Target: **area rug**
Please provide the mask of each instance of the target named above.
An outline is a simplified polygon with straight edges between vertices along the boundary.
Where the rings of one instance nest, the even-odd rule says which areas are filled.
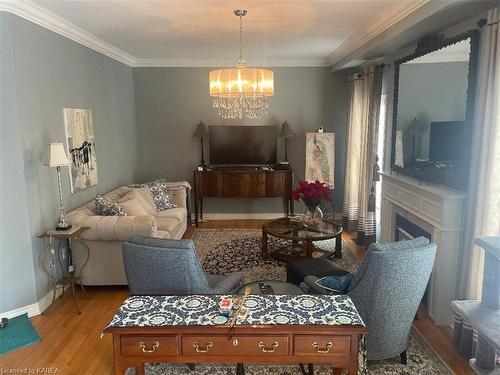
[[[25,312],[25,314],[9,319],[8,325],[0,330],[0,355],[8,353],[21,348],[38,342],[41,340],[37,332],[33,327],[31,322],[28,318],[28,316]]]
[[[230,229],[222,230],[210,230],[196,230],[193,236],[193,240],[204,269],[208,273],[225,275],[231,272],[240,271],[245,274],[245,283],[263,280],[269,280],[286,281],[286,264],[273,259],[263,260],[261,256],[261,230],[234,230]],[[355,272],[359,265],[347,244],[343,241],[342,250],[342,259],[334,259],[338,264],[351,272]],[[321,251],[325,253],[333,254],[335,247],[335,239],[314,242],[315,246]],[[270,236],[268,242],[268,251],[271,252],[287,244],[286,241]]]
[[[236,271],[244,272],[246,283],[262,280],[286,280],[286,271],[285,264],[274,260],[262,260],[260,256],[261,236],[261,230],[235,230],[231,229],[219,230],[197,229],[194,234],[193,240],[206,273],[225,274]],[[454,375],[419,334],[416,330],[412,328],[408,351],[408,364],[405,366],[400,363],[398,357],[382,361],[368,362],[368,374],[378,375]],[[146,375],[221,375],[236,374],[236,365],[197,365],[195,371],[190,371],[185,365],[167,364],[147,364],[146,369]],[[300,367],[296,365],[245,365],[246,375],[298,375],[302,374]],[[342,267],[352,272],[358,269],[359,263],[345,241],[342,245],[342,259],[331,258]],[[333,252],[335,248],[335,239],[315,242],[316,247],[326,252]],[[333,372],[331,366],[315,366],[315,375],[329,375]],[[282,246],[284,242],[270,236],[269,241],[269,252]]]

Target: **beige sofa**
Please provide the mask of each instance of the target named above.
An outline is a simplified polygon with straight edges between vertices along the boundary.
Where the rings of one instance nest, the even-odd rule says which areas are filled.
[[[187,228],[187,205],[186,200],[189,188],[189,184],[185,182],[173,182],[169,184],[169,193],[177,207],[157,212],[154,207],[152,198],[147,187],[134,188],[122,186],[102,196],[106,199],[116,202],[128,212],[127,216],[100,216],[96,214],[94,200],[68,213],[67,218],[72,225],[91,228],[82,234],[82,238],[90,250],[90,256],[83,274],[83,285],[126,285],[127,282],[124,269],[121,246],[123,241],[127,240],[132,234],[161,238],[181,239]],[[78,271],[85,262],[86,253],[80,244],[73,243],[73,261]],[[121,201],[130,197],[134,198],[125,202]]]

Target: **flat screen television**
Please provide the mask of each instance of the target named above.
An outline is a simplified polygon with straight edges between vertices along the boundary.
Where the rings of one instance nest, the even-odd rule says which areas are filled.
[[[215,165],[259,165],[276,164],[277,158],[277,126],[209,126],[209,152],[210,164]]]
[[[465,145],[464,141],[465,123],[464,121],[443,121],[441,122],[431,122],[430,129],[430,160],[437,162],[450,162],[463,160],[464,156],[464,149]]]

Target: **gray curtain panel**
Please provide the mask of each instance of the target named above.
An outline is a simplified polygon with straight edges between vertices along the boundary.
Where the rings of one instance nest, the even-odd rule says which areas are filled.
[[[478,80],[475,104],[470,174],[469,180],[467,212],[464,216],[465,222],[465,230],[462,254],[462,265],[459,294],[460,299],[480,299],[484,258],[484,252],[472,244],[475,237],[487,235],[498,235],[500,231],[500,32],[499,28],[500,14],[500,8],[495,8],[489,11],[487,23],[481,30],[481,35]]]
[[[347,152],[345,186],[344,191],[343,221],[344,227],[349,231],[358,230],[357,244],[367,246],[376,240],[376,223],[374,197],[375,181],[378,177],[377,158],[376,152],[378,140],[378,134],[382,89],[383,65],[367,67],[363,73],[357,73],[350,77],[349,86],[349,101],[347,139]]]

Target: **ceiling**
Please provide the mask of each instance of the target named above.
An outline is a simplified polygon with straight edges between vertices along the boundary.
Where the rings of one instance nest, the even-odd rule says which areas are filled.
[[[348,38],[362,30],[366,24],[383,15],[402,0],[358,0],[354,1],[338,0],[252,0],[240,1],[216,0],[122,1],[86,1],[36,0],[37,3],[138,59],[161,59],[175,61],[203,61],[211,65],[233,65],[238,57],[239,29],[239,18],[233,14],[233,10],[240,7],[249,11],[243,19],[244,43],[244,54],[250,64],[269,65],[278,62],[294,61],[326,66],[328,55]]]
[[[248,15],[243,18],[243,39],[244,53],[248,65],[267,66],[330,66],[334,69],[342,69],[365,59],[377,48],[382,51],[389,46],[393,49],[409,43],[445,24],[467,16],[492,0],[241,0],[158,0],[152,1],[126,0],[0,0],[0,11],[8,11],[38,24],[130,66],[234,66],[239,53],[239,19],[233,13],[234,8],[248,9]],[[449,11],[453,7],[455,14],[452,18]],[[463,12],[467,3],[471,9]]]

